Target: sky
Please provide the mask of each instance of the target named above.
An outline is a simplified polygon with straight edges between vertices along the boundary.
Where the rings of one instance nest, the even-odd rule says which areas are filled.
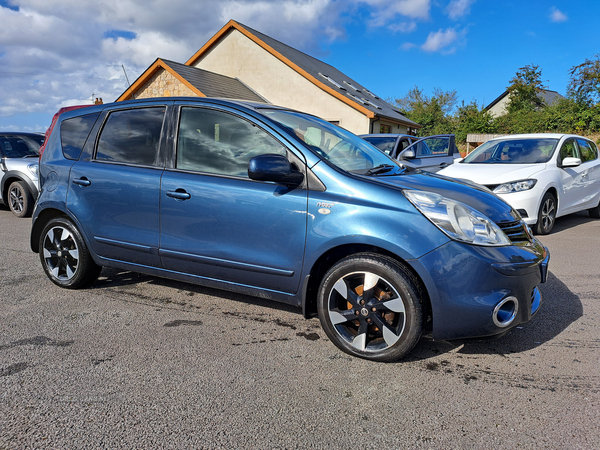
[[[547,88],[566,95],[570,69],[600,53],[600,0],[201,0],[0,0],[0,131],[45,131],[54,113],[62,106],[92,103],[94,98],[101,97],[105,103],[113,101],[140,75],[159,57],[183,63],[231,19],[239,22],[334,66],[382,98],[391,99],[404,97],[415,85],[429,96],[435,88],[457,92],[459,104],[473,102],[485,106],[503,93],[519,68],[533,64],[542,69],[542,81]]]

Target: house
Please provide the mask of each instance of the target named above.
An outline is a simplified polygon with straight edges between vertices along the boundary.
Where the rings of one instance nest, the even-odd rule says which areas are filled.
[[[510,101],[509,95],[509,91],[507,90],[487,106],[484,108],[494,117],[498,117],[503,115],[507,113],[507,108]],[[557,92],[549,90],[542,90],[537,96],[544,101],[546,105],[550,105],[560,99],[565,98]]]
[[[355,80],[333,67],[321,61],[235,21],[231,20],[184,64],[158,58],[116,101],[121,101],[134,98],[173,96],[195,96],[218,97],[268,103],[287,107],[316,115],[357,134],[388,132],[393,133],[413,134],[420,125],[403,116],[399,111]]]

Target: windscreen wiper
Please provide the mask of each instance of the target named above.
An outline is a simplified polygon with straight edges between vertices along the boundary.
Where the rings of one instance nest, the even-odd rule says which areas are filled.
[[[388,172],[398,167],[390,164],[382,164],[369,169],[365,172],[365,175],[376,175]]]

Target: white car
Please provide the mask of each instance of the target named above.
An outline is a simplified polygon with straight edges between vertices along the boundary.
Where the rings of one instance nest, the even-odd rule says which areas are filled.
[[[486,186],[518,211],[526,223],[532,226],[537,234],[547,234],[552,230],[556,217],[584,210],[588,210],[591,217],[600,218],[600,163],[596,144],[588,139],[575,135],[545,133],[503,136],[486,142],[460,161],[438,172],[442,175],[470,181]]]

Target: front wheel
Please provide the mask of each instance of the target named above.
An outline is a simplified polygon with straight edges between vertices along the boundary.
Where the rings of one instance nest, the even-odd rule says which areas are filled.
[[[352,355],[376,361],[389,362],[398,360],[407,354],[417,343],[422,333],[423,313],[422,300],[416,279],[406,268],[393,259],[374,254],[363,253],[344,258],[332,267],[323,278],[318,295],[318,312],[322,327],[332,342],[341,350]]]
[[[41,234],[39,244],[39,253],[41,262],[45,272],[52,282],[63,288],[75,289],[89,285],[98,277],[102,267],[95,264],[79,231],[68,219],[58,218],[50,221],[44,228]]]
[[[544,235],[549,234],[553,227],[555,222],[557,210],[557,205],[556,198],[551,193],[547,192],[544,196],[541,203],[538,214],[538,219],[535,228],[536,233],[540,235]]]

